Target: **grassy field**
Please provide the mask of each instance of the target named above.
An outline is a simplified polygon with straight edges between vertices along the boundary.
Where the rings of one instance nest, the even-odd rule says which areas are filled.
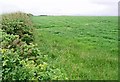
[[[68,78],[70,79],[89,80],[102,80],[100,79],[107,80],[114,80],[118,79],[118,53],[117,55],[118,49],[117,47],[118,43],[118,21],[117,17],[90,17],[84,16],[86,17],[72,16],[33,16],[32,19],[34,23],[35,29],[36,27],[35,34],[35,43],[38,43],[40,49],[42,54],[47,54],[49,57],[48,61],[53,65],[59,68],[64,72],[66,73]]]

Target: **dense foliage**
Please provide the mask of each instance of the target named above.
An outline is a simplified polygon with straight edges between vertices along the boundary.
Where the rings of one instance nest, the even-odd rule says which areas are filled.
[[[27,14],[19,12],[15,13],[7,14],[2,15],[2,30],[9,34],[19,35],[20,37],[21,38],[23,39],[21,40],[28,42],[26,43],[31,43],[29,42],[33,41],[33,27],[32,29],[33,26],[29,16]]]
[[[37,48],[37,44],[34,44],[33,41],[32,22],[28,22],[30,21],[30,18],[24,13],[22,13],[18,12],[20,13],[15,13],[3,15],[2,18],[2,28],[0,28],[0,35],[1,33],[0,40],[1,45],[0,49],[2,56],[3,70],[2,75],[2,79],[5,80],[9,81],[14,80],[51,80],[66,79],[65,73],[64,75],[59,69],[58,69],[53,66],[50,66],[49,63],[47,63],[48,56],[46,55],[41,55],[41,53],[39,49]]]

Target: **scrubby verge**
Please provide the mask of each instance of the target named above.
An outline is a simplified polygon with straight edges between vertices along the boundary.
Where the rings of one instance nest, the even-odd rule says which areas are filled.
[[[65,74],[62,73],[59,69],[54,67],[49,65],[51,64],[47,63],[48,56],[46,55],[41,55],[41,53],[39,49],[37,48],[37,44],[34,44],[33,41],[34,37],[33,36],[34,27],[33,29],[32,23],[29,16],[27,14],[19,12],[16,13],[6,14],[2,15],[2,22],[0,30],[0,42],[1,44],[0,49],[2,56],[2,64],[3,62],[2,71],[2,80],[8,80],[6,81],[17,80],[52,80],[67,79]]]

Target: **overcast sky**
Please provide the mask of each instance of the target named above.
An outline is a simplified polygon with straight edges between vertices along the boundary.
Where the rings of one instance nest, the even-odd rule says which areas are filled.
[[[118,4],[119,0],[0,0],[0,14],[3,13],[9,12],[22,11],[27,13],[31,13],[35,15],[44,15],[42,14],[51,15],[96,15],[94,16],[99,15],[106,15],[104,16],[110,15],[115,16],[113,15],[118,15]]]

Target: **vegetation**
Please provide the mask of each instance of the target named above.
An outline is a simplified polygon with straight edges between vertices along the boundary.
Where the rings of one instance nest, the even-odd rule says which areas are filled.
[[[41,54],[48,54],[48,60],[50,64],[55,66],[62,70],[66,70],[64,71],[67,75],[69,79],[78,80],[117,80],[118,78],[118,29],[117,17],[90,17],[84,16],[86,17],[72,16],[58,16],[60,17],[53,16],[48,16],[44,17],[38,16],[33,16],[32,19],[34,23],[34,27],[36,28],[34,34],[35,40],[34,42],[38,44],[39,49],[41,50]]]
[[[0,30],[0,42],[1,44],[0,49],[2,56],[2,76],[2,80],[6,80],[9,82],[10,82],[13,80],[49,80],[67,79],[65,74],[62,73],[60,69],[56,68],[52,65],[50,65],[47,61],[48,57],[47,54],[43,55],[42,55],[40,51],[37,47],[37,44],[33,43],[33,38],[34,40],[33,33],[34,29],[32,25],[31,19],[30,18],[27,14],[19,12],[15,13],[7,14],[2,15],[2,22]]]
[[[31,43],[29,42],[33,41],[33,36],[32,31],[33,33],[33,28],[31,20],[29,16],[27,16],[27,14],[19,12],[15,13],[7,14],[2,15],[2,30],[7,33],[10,34],[19,35],[20,38],[24,41],[26,41],[26,43]]]
[[[1,58],[2,58],[2,71],[2,80],[6,80],[9,82],[11,82],[11,80],[37,80],[35,81],[42,80],[68,80],[66,79],[73,80],[117,80],[118,78],[118,34],[117,17],[90,17],[84,16],[86,17],[74,16],[33,16],[32,14],[28,14],[19,12],[15,13],[7,14],[2,15],[2,22],[0,25],[0,54],[2,54]]]

